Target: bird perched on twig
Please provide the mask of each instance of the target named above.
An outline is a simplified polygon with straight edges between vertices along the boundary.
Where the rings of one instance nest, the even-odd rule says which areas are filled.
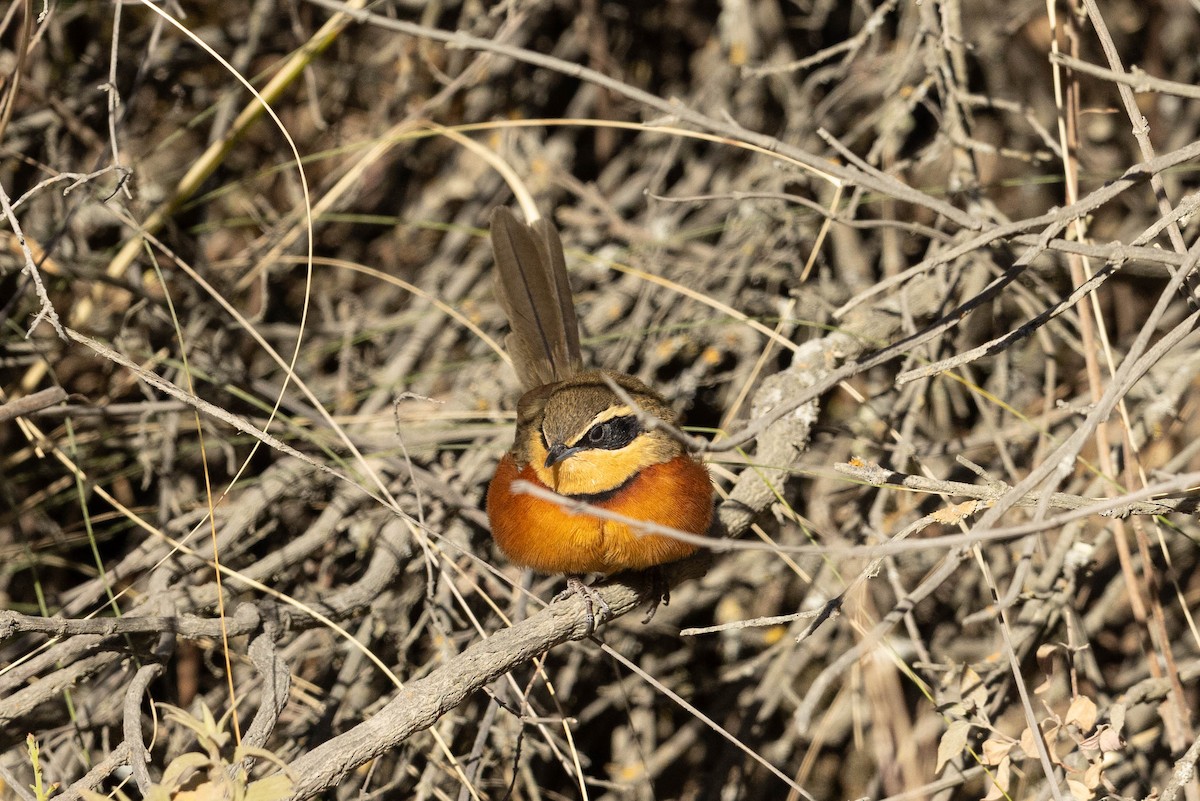
[[[679,417],[662,396],[632,376],[611,371],[583,369],[578,329],[561,242],[552,224],[543,219],[526,226],[507,209],[497,207],[491,218],[491,238],[496,264],[496,295],[512,327],[505,343],[525,392],[518,403],[516,435],[511,450],[502,457],[487,492],[487,512],[496,544],[514,562],[540,572],[568,574],[569,591],[584,594],[592,630],[596,605],[608,611],[601,598],[581,581],[582,574],[649,569],[692,555],[696,547],[664,534],[639,532],[634,526],[589,514],[577,501],[636,520],[697,534],[706,532],[712,515],[712,482],[706,469],[669,431],[643,422],[655,418],[675,427]],[[563,503],[514,490],[513,481],[520,479],[563,496]],[[666,592],[656,592],[652,612]]]

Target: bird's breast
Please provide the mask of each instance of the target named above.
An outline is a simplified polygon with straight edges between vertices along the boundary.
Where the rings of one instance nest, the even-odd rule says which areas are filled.
[[[625,517],[696,534],[705,533],[711,520],[712,482],[703,464],[685,454],[666,462],[647,466],[611,490],[551,500],[512,490],[513,481],[524,480],[538,487],[547,488],[532,463],[519,468],[509,453],[502,458],[488,489],[487,510],[494,538],[503,552],[514,562],[546,573],[613,573],[628,569],[642,569],[682,559],[695,551],[695,546],[662,534],[641,533],[636,526],[596,516],[580,506],[581,501]]]

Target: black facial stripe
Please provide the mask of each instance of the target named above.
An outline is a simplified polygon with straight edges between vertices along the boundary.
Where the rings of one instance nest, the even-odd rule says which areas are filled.
[[[631,415],[606,420],[591,427],[579,441],[579,446],[594,449],[617,450],[630,444],[641,432],[641,428],[636,417]]]

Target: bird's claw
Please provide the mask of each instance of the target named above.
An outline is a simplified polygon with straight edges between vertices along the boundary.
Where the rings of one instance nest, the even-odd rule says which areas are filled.
[[[655,615],[660,604],[666,607],[670,602],[670,585],[660,568],[656,566],[649,569],[651,592],[647,611],[641,622],[644,625],[649,623]]]
[[[564,600],[576,595],[581,596],[585,604],[586,624],[586,632],[588,636],[595,632],[596,624],[612,617],[612,611],[607,602],[594,588],[586,584],[580,576],[570,574],[567,578],[567,589],[555,596],[554,601]],[[596,615],[598,609],[600,614]]]

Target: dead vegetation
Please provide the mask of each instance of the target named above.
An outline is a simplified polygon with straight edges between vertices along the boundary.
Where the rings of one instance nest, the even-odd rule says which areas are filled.
[[[0,785],[3,797],[168,796],[281,798],[912,799],[1198,798],[1197,737],[1197,410],[1195,162],[1200,155],[1200,11],[1191,3],[800,2],[624,3],[515,0],[504,4],[294,2],[48,5],[16,0],[0,22],[0,178],[6,246],[0,269]],[[563,231],[586,345],[596,364],[629,372],[667,391],[702,440],[722,497],[712,550],[678,567],[671,605],[639,625],[644,580],[619,577],[603,590],[618,619],[587,640],[577,598],[545,608],[561,577],[523,577],[493,550],[481,508],[487,479],[510,440],[517,382],[495,346],[503,334],[483,227],[493,206],[511,204],[522,191]]]

